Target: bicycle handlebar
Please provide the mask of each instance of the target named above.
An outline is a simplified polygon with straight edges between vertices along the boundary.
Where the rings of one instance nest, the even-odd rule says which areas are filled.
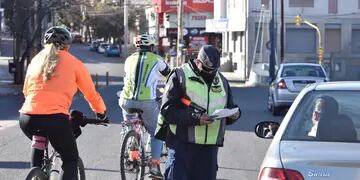
[[[79,120],[86,124],[91,124],[100,125],[107,126],[108,122],[109,123],[108,119],[107,121],[101,120],[95,118],[91,118],[83,117],[83,119],[81,120]]]
[[[107,125],[109,122],[109,120],[102,120],[95,118],[88,118],[80,111],[76,110],[72,110],[70,114],[70,119],[73,125],[77,126],[81,126],[83,127],[87,125],[85,124],[91,124],[107,126]]]

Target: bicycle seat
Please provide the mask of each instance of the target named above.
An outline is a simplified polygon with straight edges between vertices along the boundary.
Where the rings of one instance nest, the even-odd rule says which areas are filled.
[[[128,111],[128,113],[132,113],[130,114],[137,113],[142,114],[143,112],[143,110],[138,108],[129,108]]]

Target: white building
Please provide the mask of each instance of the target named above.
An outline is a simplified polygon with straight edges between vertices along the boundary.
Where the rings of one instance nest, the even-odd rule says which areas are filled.
[[[325,58],[324,65],[333,80],[360,80],[360,0],[348,0],[344,1],[336,0],[284,0],[285,28],[284,37],[285,51],[284,62],[317,62],[317,57],[318,39],[316,31],[312,28],[304,23],[299,27],[295,26],[294,21],[294,17],[299,14],[305,19],[315,24],[319,27],[321,33],[323,45],[325,49]],[[262,6],[263,3],[266,10],[270,7],[269,0],[214,0],[215,5],[214,20],[207,21],[207,31],[220,31],[223,35],[223,64],[227,60],[232,59],[233,70],[244,80],[249,78],[253,60],[256,62],[268,62],[269,52],[265,47],[268,40],[268,24],[259,23]],[[276,56],[278,62],[280,62],[280,1],[274,0],[276,12],[277,37]],[[261,30],[266,30],[263,38],[259,37],[258,50],[263,39],[263,50],[256,51],[263,53],[261,57],[257,52],[255,58],[253,58],[258,26]],[[270,20],[269,15],[271,11],[265,10],[263,16]]]

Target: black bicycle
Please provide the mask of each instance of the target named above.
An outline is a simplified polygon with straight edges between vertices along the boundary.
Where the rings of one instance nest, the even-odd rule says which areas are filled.
[[[40,141],[34,142],[37,137],[38,140],[40,137],[42,145],[46,147],[44,153],[43,163],[41,167],[33,167],[27,175],[26,180],[58,180],[60,176],[62,161],[59,153],[54,150],[49,156],[48,143],[48,139],[45,131],[38,130],[41,136],[37,135],[36,137],[33,136],[33,143],[38,143]],[[71,123],[73,130],[75,138],[79,137],[81,134],[81,130],[80,126],[83,127],[87,124],[103,125],[106,126],[106,122],[96,119],[84,117],[82,112],[75,110],[71,112],[72,123]],[[77,180],[85,180],[85,170],[83,162],[79,156],[78,161],[78,171]]]

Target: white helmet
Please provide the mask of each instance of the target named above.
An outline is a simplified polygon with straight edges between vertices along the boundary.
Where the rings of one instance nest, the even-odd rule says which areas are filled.
[[[136,39],[136,42],[135,43],[138,48],[142,46],[154,46],[156,45],[156,41],[154,37],[150,35],[145,34],[141,34],[143,35],[139,35]]]

